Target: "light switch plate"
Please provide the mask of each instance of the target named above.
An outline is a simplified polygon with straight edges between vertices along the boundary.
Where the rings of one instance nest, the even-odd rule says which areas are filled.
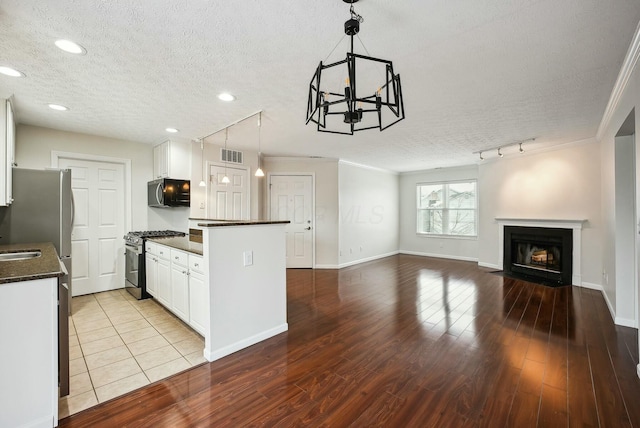
[[[244,265],[245,267],[253,265],[253,252],[251,251],[246,251],[243,253],[244,259]]]

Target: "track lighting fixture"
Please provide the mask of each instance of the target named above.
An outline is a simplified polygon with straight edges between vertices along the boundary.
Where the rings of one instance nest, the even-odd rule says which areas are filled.
[[[204,146],[204,140],[202,137],[200,140],[201,151],[202,167],[202,173],[201,180],[199,184],[200,187],[206,187],[206,183],[204,179],[206,175],[205,167]]]
[[[257,177],[264,177],[264,173],[261,167],[261,138],[260,140],[261,134],[261,112],[259,113],[258,128],[258,167],[255,173],[256,178]]]
[[[221,183],[225,184],[229,184],[230,183],[230,179],[227,175],[227,162],[225,159],[224,163],[225,169],[224,175],[221,181]],[[225,131],[225,141],[224,148],[226,154],[227,152],[227,148],[228,132],[228,128],[226,128]]]
[[[482,150],[471,152],[474,154],[479,154],[480,160],[484,160],[483,153],[490,152],[496,150],[499,157],[504,157],[504,153],[502,153],[502,149],[508,147],[518,145],[519,147],[519,153],[524,153],[525,151],[522,145],[527,142],[534,142],[536,138],[532,138],[526,140],[515,142],[487,148],[483,148]]]

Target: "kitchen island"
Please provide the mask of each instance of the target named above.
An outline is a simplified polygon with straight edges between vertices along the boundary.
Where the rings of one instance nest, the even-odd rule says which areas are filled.
[[[190,238],[163,238],[151,239],[152,243],[164,245],[171,249],[170,264],[171,292],[164,295],[179,296],[168,305],[159,300],[168,307],[178,307],[174,312],[203,335],[205,339],[204,358],[213,361],[288,330],[286,307],[286,247],[284,227],[289,221],[213,221],[199,220]],[[184,302],[185,283],[189,302],[187,308],[175,302]],[[155,279],[159,285],[163,280],[159,277],[150,279],[147,271],[147,287],[149,292],[150,283]],[[187,261],[181,262],[182,255],[173,251],[186,252]],[[187,279],[181,280],[181,271]]]
[[[50,243],[0,245],[0,258],[14,258],[0,261],[0,339],[2,343],[0,360],[0,427],[28,426],[33,427],[57,427],[58,412],[58,278],[64,275],[55,247]],[[35,256],[31,258],[25,258],[30,253]]]

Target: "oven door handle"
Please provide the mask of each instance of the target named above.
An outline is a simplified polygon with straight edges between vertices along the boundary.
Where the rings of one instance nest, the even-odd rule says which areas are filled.
[[[137,255],[141,255],[142,253],[142,251],[141,247],[128,245],[129,244],[125,244],[125,249],[126,251],[130,251]],[[125,253],[126,255],[126,252]]]

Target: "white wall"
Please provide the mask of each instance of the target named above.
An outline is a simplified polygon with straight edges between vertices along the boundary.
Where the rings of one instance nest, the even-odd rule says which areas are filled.
[[[602,175],[601,189],[603,226],[602,235],[603,270],[605,277],[603,284],[605,297],[616,322],[625,325],[636,325],[635,314],[635,308],[631,309],[632,304],[624,307],[618,307],[618,302],[624,301],[638,303],[638,298],[635,281],[616,278],[616,263],[617,231],[615,206],[616,176],[616,164],[615,160],[616,142],[616,135],[631,111],[635,108],[635,130],[640,129],[640,122],[638,115],[640,108],[640,75],[637,62],[634,67],[628,70],[626,86],[616,87],[621,92],[614,91],[616,104],[610,114],[606,114],[599,133],[601,143],[600,152]],[[634,223],[638,225],[638,219],[640,196],[640,175],[637,170],[640,160],[640,151],[637,147],[638,142],[636,137],[635,143],[636,169],[635,197],[636,201]],[[637,56],[638,48],[637,42],[630,51],[634,51]],[[634,235],[638,239],[637,226]],[[638,244],[636,240],[636,249]]]
[[[316,229],[315,240],[315,268],[337,268],[339,263],[338,251],[339,239],[339,221],[338,159],[312,158],[300,158],[266,157],[263,161],[263,167],[265,174],[272,173],[307,173],[315,175],[315,204],[316,214],[315,225]],[[265,218],[270,215],[267,209],[269,194],[266,179],[263,184],[264,188]]]
[[[635,243],[636,239],[635,226],[635,165],[634,136],[629,136],[616,137],[615,148],[615,236],[615,261],[616,265],[614,278],[618,288],[622,287],[627,288],[633,293],[635,282]],[[635,313],[635,304],[634,299],[629,299],[626,292],[617,293],[613,290],[609,290],[614,292],[608,296],[614,303],[616,318],[628,320],[623,324],[634,325]]]
[[[399,197],[400,209],[399,249],[401,253],[405,253],[474,261],[478,259],[478,241],[476,237],[470,238],[464,238],[434,237],[416,234],[416,228],[417,222],[416,189],[417,183],[426,183],[463,180],[473,180],[478,178],[478,169],[476,165],[463,167],[447,168],[403,173],[400,177],[400,193]],[[479,193],[479,204],[482,204],[482,193]]]
[[[399,204],[398,192],[399,180],[397,174],[360,166],[341,161],[339,165],[339,263],[341,267],[394,254],[398,252]]]
[[[18,125],[16,136],[16,161],[20,168],[39,169],[51,167],[51,151],[59,151],[127,159],[131,159],[132,171],[132,186],[131,190],[132,200],[132,222],[131,229],[136,230],[146,230],[148,226],[147,192],[146,183],[151,180],[153,171],[152,146],[148,144],[75,133],[25,125]]]
[[[498,241],[498,226],[495,217],[531,219],[586,219],[582,232],[582,270],[581,275],[583,283],[599,286],[601,278],[602,256],[600,239],[602,227],[600,207],[600,156],[598,143],[593,141],[564,146],[552,151],[508,155],[504,157],[483,161],[479,167],[478,178],[480,199],[479,260],[480,265],[496,267],[499,263],[499,250],[503,243]]]

